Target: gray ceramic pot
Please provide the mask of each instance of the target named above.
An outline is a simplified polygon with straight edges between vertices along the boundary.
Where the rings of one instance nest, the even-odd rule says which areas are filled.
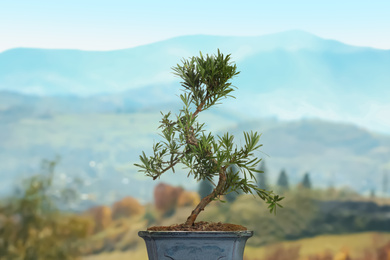
[[[242,260],[246,241],[253,235],[253,231],[248,231],[216,232],[212,231],[206,232],[168,231],[141,231],[137,234],[144,239],[146,244],[149,260]]]

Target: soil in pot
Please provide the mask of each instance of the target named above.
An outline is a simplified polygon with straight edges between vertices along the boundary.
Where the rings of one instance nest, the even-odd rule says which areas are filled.
[[[191,226],[183,224],[177,224],[169,226],[154,226],[147,229],[149,231],[246,231],[247,229],[246,227],[239,225],[227,223],[223,223],[219,222],[218,223],[201,221],[195,223]]]

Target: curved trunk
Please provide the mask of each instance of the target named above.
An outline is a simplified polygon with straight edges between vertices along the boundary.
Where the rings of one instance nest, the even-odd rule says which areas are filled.
[[[219,180],[217,185],[211,193],[207,196],[203,198],[192,212],[190,216],[186,219],[185,225],[191,226],[194,224],[197,217],[204,208],[213,200],[224,193],[225,186],[227,177],[226,176],[226,167],[221,167],[219,171]],[[187,143],[197,146],[198,144],[198,140],[197,140],[192,132],[188,139],[187,138]],[[192,114],[192,118],[195,118],[198,113],[202,111],[202,109],[206,102],[202,102],[197,108],[193,115]],[[205,97],[206,100],[210,98],[211,97],[207,94],[206,99]]]
[[[201,211],[203,211],[206,206],[213,200],[217,197],[224,194],[224,192],[226,181],[226,168],[222,167],[219,172],[219,180],[217,185],[214,189],[208,196],[204,197],[192,212],[190,216],[186,219],[185,225],[192,226],[197,218]]]

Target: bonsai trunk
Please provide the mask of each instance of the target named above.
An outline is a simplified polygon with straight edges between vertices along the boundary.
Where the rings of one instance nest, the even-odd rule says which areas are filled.
[[[226,181],[226,167],[221,167],[220,171],[219,172],[219,180],[217,185],[214,189],[208,196],[204,197],[192,212],[190,216],[186,219],[185,225],[192,226],[197,218],[201,211],[203,211],[206,206],[213,200],[217,197],[224,194]]]
[[[192,212],[190,216],[189,216],[184,224],[189,226],[193,226],[195,222],[196,219],[200,213],[209,203],[217,197],[224,194],[225,190],[226,178],[227,180],[226,173],[226,167],[221,167],[219,171],[219,180],[217,185],[214,189],[208,196],[204,197]],[[187,140],[187,143],[193,145],[197,146],[198,145],[198,141],[194,135],[193,131],[192,131]],[[197,108],[193,115],[192,114],[192,118],[195,118],[198,113],[201,112],[203,107],[205,103],[203,101]],[[210,98],[210,97],[207,93],[206,100]],[[218,164],[215,162],[214,160],[215,164]]]

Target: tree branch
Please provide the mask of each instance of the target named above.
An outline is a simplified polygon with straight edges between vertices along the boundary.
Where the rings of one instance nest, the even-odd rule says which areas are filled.
[[[174,162],[173,162],[166,168],[160,172],[158,172],[156,176],[153,177],[153,180],[157,179],[158,177],[167,171],[173,168],[180,160],[180,159],[184,157],[184,153],[183,155],[175,159]]]
[[[219,173],[219,180],[217,185],[214,189],[208,196],[204,197],[192,212],[190,216],[186,219],[185,225],[192,226],[200,212],[203,211],[206,206],[213,200],[220,195],[224,194],[224,190],[226,182],[227,177],[226,176],[226,167],[221,167]]]

